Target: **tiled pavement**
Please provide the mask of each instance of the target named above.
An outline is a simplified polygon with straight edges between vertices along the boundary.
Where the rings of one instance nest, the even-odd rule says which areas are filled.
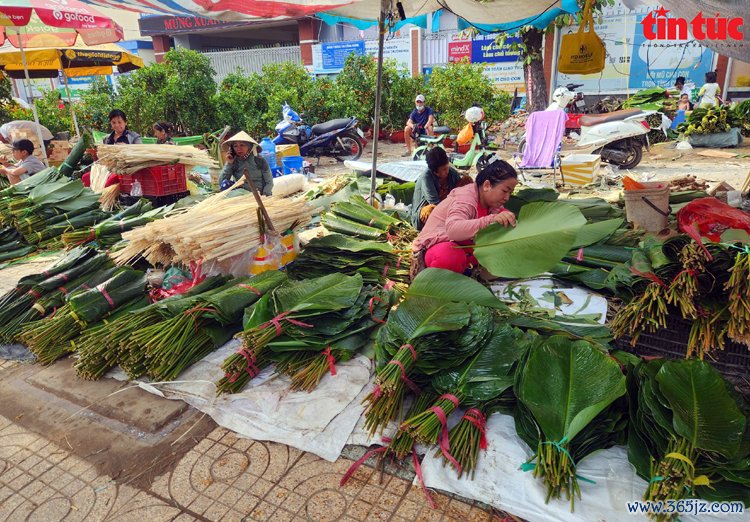
[[[444,495],[432,493],[438,509],[429,509],[420,490],[404,479],[386,474],[380,484],[380,474],[369,467],[362,466],[342,489],[337,483],[352,462],[343,457],[334,464],[280,444],[259,442],[243,439],[224,429],[217,428],[183,457],[170,472],[155,478],[150,491],[143,491],[100,474],[84,460],[0,416],[0,521],[126,521],[143,522],[209,520],[280,522],[297,520],[324,521],[392,520],[397,521],[490,521],[491,514],[476,507]]]

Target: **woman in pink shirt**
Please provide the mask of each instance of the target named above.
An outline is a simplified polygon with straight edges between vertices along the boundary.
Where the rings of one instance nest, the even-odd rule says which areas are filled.
[[[454,189],[433,211],[419,235],[412,244],[413,252],[412,278],[423,268],[435,267],[463,273],[479,265],[471,248],[461,248],[472,245],[477,232],[493,223],[499,223],[506,227],[515,226],[516,220],[515,215],[503,207],[517,185],[517,173],[511,165],[495,156],[489,165],[478,174],[475,183]]]

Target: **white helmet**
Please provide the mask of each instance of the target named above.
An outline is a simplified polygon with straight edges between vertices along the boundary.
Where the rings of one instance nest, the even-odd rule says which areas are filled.
[[[484,113],[482,108],[474,106],[466,110],[465,114],[465,118],[468,122],[472,123],[476,123],[480,121],[484,118]]]
[[[557,105],[560,109],[564,109],[575,97],[575,93],[570,91],[567,87],[561,86],[556,89],[553,94],[552,99]]]

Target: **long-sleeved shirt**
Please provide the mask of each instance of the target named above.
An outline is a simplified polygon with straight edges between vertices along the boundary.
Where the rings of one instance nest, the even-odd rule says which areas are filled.
[[[227,162],[224,166],[219,179],[219,183],[229,179],[237,182],[243,175],[245,169],[248,169],[250,177],[258,190],[262,195],[271,196],[273,188],[273,179],[270,168],[265,158],[249,154],[247,158],[235,157],[232,163]],[[251,190],[250,184],[246,180],[243,188],[249,191]]]
[[[432,171],[428,169],[416,181],[413,199],[410,219],[412,224],[417,230],[422,230],[423,224],[420,219],[420,213],[423,208],[428,205],[437,205],[441,202],[439,186],[439,181]],[[448,192],[455,188],[461,177],[461,175],[454,168],[450,167],[447,182]]]
[[[115,139],[115,135],[114,131],[104,138],[103,143],[108,145],[119,144],[141,144],[142,142],[140,135],[131,130],[126,128],[122,135],[119,138]]]
[[[472,183],[455,189],[432,212],[429,219],[420,233],[413,243],[412,248],[415,253],[439,243],[451,241],[456,242],[473,240],[478,231],[495,222],[494,214],[504,211],[503,207],[488,209],[488,215],[478,218],[479,195],[476,183]]]

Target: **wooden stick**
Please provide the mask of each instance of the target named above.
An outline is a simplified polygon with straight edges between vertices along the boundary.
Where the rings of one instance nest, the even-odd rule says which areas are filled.
[[[271,220],[269,215],[258,191],[251,177],[247,168],[245,168],[243,175],[247,180],[251,188],[251,190],[260,209],[263,215],[267,229],[275,233],[276,231]]]

